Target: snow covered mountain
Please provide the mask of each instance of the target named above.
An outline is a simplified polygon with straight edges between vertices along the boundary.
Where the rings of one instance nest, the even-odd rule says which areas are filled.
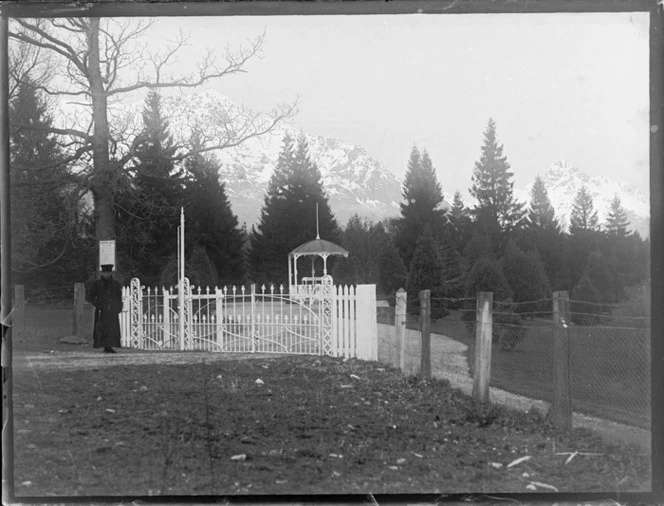
[[[268,182],[277,160],[284,135],[288,132],[294,139],[303,133],[308,141],[310,157],[320,168],[324,187],[330,198],[331,207],[342,227],[355,212],[374,221],[398,216],[401,197],[401,180],[385,169],[362,147],[336,139],[310,135],[291,124],[283,123],[269,134],[251,138],[236,147],[214,152],[221,163],[219,176],[226,184],[227,193],[234,213],[249,228],[258,222]],[[574,197],[583,184],[593,196],[600,224],[605,222],[610,201],[617,193],[631,223],[630,229],[638,231],[642,237],[649,237],[649,196],[631,186],[602,177],[589,177],[577,167],[562,160],[549,166],[542,176],[557,217],[564,227],[568,226]],[[213,91],[208,91],[181,97],[163,97],[164,114],[170,119],[170,131],[178,141],[186,141],[194,126],[211,139],[225,135],[225,126],[231,125],[240,130],[247,127],[247,118],[260,121],[264,116],[253,113],[235,105],[227,98]],[[124,119],[119,122],[125,131],[140,131],[142,102],[122,112]],[[532,182],[523,188],[515,188],[515,197],[522,202],[529,203]],[[472,207],[474,200],[464,187],[461,196],[466,206]],[[444,193],[445,206],[453,202],[453,195]],[[446,191],[445,174],[439,174],[439,180]]]
[[[375,221],[398,215],[401,192],[400,181],[391,173],[387,171],[361,147],[345,143],[337,139],[312,136],[305,134],[309,147],[310,158],[320,169],[324,188],[329,197],[331,207],[340,226],[345,225],[350,217],[355,213]],[[302,132],[288,125],[260,139],[252,139],[238,147],[222,151],[217,155],[222,164],[219,177],[226,182],[227,193],[233,209],[240,221],[250,226],[258,222],[268,182],[277,160],[283,137],[287,132],[296,139]]]
[[[614,196],[618,196],[630,222],[628,229],[638,231],[642,238],[649,237],[649,224],[650,208],[648,195],[630,185],[603,177],[590,177],[574,165],[565,161],[558,161],[549,166],[542,176],[548,195],[559,221],[564,227],[568,227],[574,199],[578,191],[584,184],[592,196],[594,208],[597,212],[600,225],[604,225],[609,212],[609,206]],[[515,188],[515,195],[521,201],[528,202],[533,181],[526,188],[519,190]]]
[[[282,123],[268,134],[250,138],[238,146],[214,152],[221,163],[220,177],[226,184],[227,193],[234,213],[238,215],[239,221],[250,227],[258,222],[268,182],[276,164],[284,135],[288,132],[294,139],[304,133],[308,143],[310,157],[320,169],[323,185],[330,199],[330,204],[339,224],[343,226],[354,213],[377,222],[386,217],[398,215],[401,196],[401,183],[392,173],[386,170],[361,147],[336,139],[310,135],[287,123]],[[206,136],[213,139],[225,133],[216,124],[221,119],[235,125],[238,130],[246,128],[248,116],[262,122],[265,118],[235,106],[226,98],[212,91],[176,98],[165,98],[163,104],[170,121],[170,130],[176,139],[185,140],[190,134],[193,124],[204,131]]]

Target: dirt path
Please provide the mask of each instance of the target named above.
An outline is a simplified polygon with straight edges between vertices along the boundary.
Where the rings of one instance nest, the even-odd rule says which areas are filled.
[[[126,349],[119,350],[117,354],[106,354],[95,350],[75,349],[71,352],[64,352],[60,351],[36,353],[15,353],[14,358],[14,368],[56,369],[61,370],[96,368],[120,365],[124,366],[148,364],[158,364],[163,365],[209,363],[232,360],[256,359],[273,358],[275,354],[266,354],[193,352],[161,351],[154,351]]]
[[[452,386],[470,395],[472,391],[473,380],[468,366],[466,354],[467,346],[446,336],[431,333],[431,366],[434,377],[448,380]],[[597,432],[607,442],[616,442],[638,446],[645,452],[649,454],[651,450],[651,433],[646,430],[598,418],[591,417],[578,413],[573,413],[573,426],[587,428]],[[511,393],[491,386],[490,391],[490,398],[492,402],[523,411],[536,409],[543,413],[549,411],[549,402],[529,398]],[[393,339],[394,327],[386,324],[378,324],[379,340],[386,348]],[[419,342],[420,338],[419,331],[406,328],[406,337],[412,342]]]

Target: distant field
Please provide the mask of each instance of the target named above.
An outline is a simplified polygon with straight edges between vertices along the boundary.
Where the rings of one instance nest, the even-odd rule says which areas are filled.
[[[644,428],[650,428],[650,330],[646,328],[613,328],[606,326],[570,326],[570,378],[573,409],[578,412]],[[501,350],[496,346],[492,347],[491,385],[519,395],[549,401],[552,395],[553,343],[552,322],[545,320],[524,320],[523,324],[528,329],[525,338],[511,351]],[[475,341],[459,320],[459,313],[454,311],[448,317],[431,322],[432,332],[446,335],[467,345],[468,363],[473,373]],[[378,316],[381,323],[394,324],[394,308],[381,308]],[[416,316],[408,315],[407,324],[409,328],[417,329],[419,324]],[[507,333],[512,329],[508,326],[503,326]]]

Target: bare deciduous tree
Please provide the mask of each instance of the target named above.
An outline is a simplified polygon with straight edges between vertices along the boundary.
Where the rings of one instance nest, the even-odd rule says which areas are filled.
[[[30,45],[38,55],[48,55],[56,72],[54,78],[39,82],[39,88],[49,95],[68,99],[72,105],[84,106],[85,113],[69,118],[68,122],[50,130],[65,139],[68,152],[65,163],[75,162],[78,168],[76,175],[93,196],[95,229],[97,240],[115,239],[113,212],[113,190],[141,142],[141,136],[137,135],[130,139],[109,124],[109,105],[138,91],[148,89],[197,87],[211,80],[245,72],[247,63],[263,49],[264,34],[235,51],[227,49],[222,63],[218,63],[214,53],[208,51],[201,59],[196,70],[187,74],[174,71],[176,55],[187,42],[187,38],[181,34],[170,44],[153,51],[148,48],[144,38],[155,20],[139,20],[96,18],[19,19],[12,21],[9,38]],[[244,122],[235,126],[228,117],[218,117],[217,136],[195,149],[200,152],[236,146],[248,139],[270,132],[278,123],[294,114],[296,103],[278,106],[266,115],[248,115]],[[175,157],[183,159],[195,152],[191,147],[181,146]]]

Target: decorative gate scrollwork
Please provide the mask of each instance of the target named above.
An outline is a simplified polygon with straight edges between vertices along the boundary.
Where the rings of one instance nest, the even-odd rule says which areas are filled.
[[[133,278],[130,284],[130,303],[129,307],[130,315],[130,342],[132,347],[138,348],[142,348],[142,320],[143,316],[142,303],[142,288],[139,279]]]

